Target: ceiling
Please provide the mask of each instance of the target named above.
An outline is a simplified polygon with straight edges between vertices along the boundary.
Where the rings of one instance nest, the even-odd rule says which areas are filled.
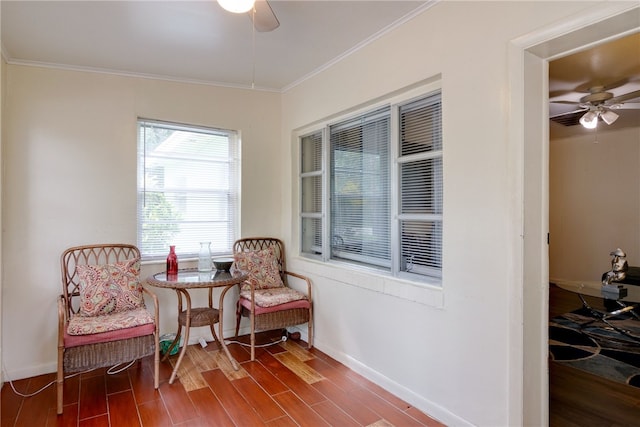
[[[284,91],[428,8],[434,1],[366,0],[269,0],[270,5],[281,23],[276,30],[269,32],[254,32],[249,14],[233,14],[222,9],[215,0],[173,0],[169,1],[135,0],[106,1],[88,0],[59,1],[55,0],[0,0],[2,53],[9,63],[80,69],[265,90]],[[574,105],[554,104],[553,101],[578,101],[590,87],[626,81],[610,91],[616,96],[640,89],[640,32],[551,61],[549,67],[550,115],[577,109]],[[599,124],[598,131],[640,125],[640,110],[621,110],[619,119],[610,126]],[[578,126],[566,126],[550,121],[551,138],[594,132]]]
[[[552,101],[568,101],[579,102],[581,98],[589,93],[589,87],[615,85],[610,91],[614,97],[640,90],[640,33],[635,33],[581,51],[550,62],[549,67],[549,97],[550,101],[549,110],[550,116],[579,109],[579,105],[561,104]],[[618,129],[631,126],[640,127],[640,109],[622,109],[615,112],[620,115],[619,119],[610,125],[600,122],[597,128],[598,132]],[[585,129],[581,125],[565,126],[550,120],[550,138],[557,138],[580,134],[595,134],[594,130]],[[640,103],[640,97],[625,101],[625,104]]]
[[[267,90],[283,91],[425,9],[433,2],[362,0],[351,1],[269,0],[270,4],[281,25],[272,32],[254,32],[249,14],[233,14],[222,9],[215,0],[183,1],[111,1],[1,0],[0,5],[2,50],[6,60],[14,64],[34,64],[120,73]]]

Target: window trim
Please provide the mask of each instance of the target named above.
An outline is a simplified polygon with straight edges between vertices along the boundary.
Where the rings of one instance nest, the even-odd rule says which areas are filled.
[[[297,169],[295,174],[298,184],[298,195],[299,205],[296,214],[296,226],[293,231],[298,241],[297,253],[303,259],[312,260],[327,265],[334,265],[358,271],[367,271],[377,275],[408,282],[421,287],[427,286],[442,290],[442,280],[443,264],[431,275],[417,275],[400,269],[400,256],[401,248],[400,231],[401,219],[412,219],[414,214],[400,214],[400,182],[399,173],[400,165],[418,159],[441,158],[444,163],[445,154],[444,145],[438,151],[406,155],[399,158],[399,106],[440,93],[440,112],[442,118],[444,115],[442,102],[443,92],[440,75],[404,90],[397,91],[387,97],[380,97],[377,101],[348,110],[343,113],[333,114],[330,118],[317,121],[312,125],[302,127],[294,131],[294,140],[297,145]],[[331,243],[328,238],[331,218],[327,210],[330,193],[330,175],[327,168],[331,148],[326,135],[331,125],[348,121],[385,106],[390,106],[390,175],[391,233],[391,265],[389,271],[370,266],[365,266],[346,261],[331,259]],[[302,211],[301,159],[302,155],[301,138],[322,131],[323,144],[322,151],[322,166],[323,186],[322,209],[323,246],[321,255],[303,252]],[[444,237],[444,198],[441,214],[422,214],[415,216],[421,220],[428,219],[440,220],[441,234],[439,257],[443,259]],[[444,141],[444,128],[442,119],[442,138]],[[444,183],[444,168],[440,177]]]
[[[226,222],[231,225],[230,231],[233,235],[228,250],[220,251],[212,251],[213,256],[231,254],[233,241],[240,236],[241,206],[241,138],[240,131],[187,123],[182,123],[137,117],[136,121],[137,171],[136,196],[137,200],[136,217],[136,241],[141,249],[141,261],[148,263],[163,262],[166,258],[166,254],[154,254],[144,253],[140,240],[141,232],[141,197],[144,198],[147,191],[145,173],[147,166],[146,146],[140,140],[140,126],[156,125],[160,128],[213,135],[223,135],[229,138],[230,149],[232,153],[227,157],[230,167],[228,176],[230,180],[230,187],[226,193],[231,194],[234,201],[233,213]],[[198,253],[198,247],[191,251],[181,251],[177,246],[176,251],[180,259],[185,260],[197,259]],[[214,190],[206,190],[211,193]],[[180,158],[174,156],[170,158]]]

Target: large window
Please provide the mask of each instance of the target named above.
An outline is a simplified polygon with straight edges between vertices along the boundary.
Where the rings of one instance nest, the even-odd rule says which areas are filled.
[[[232,131],[189,126],[140,119],[138,123],[138,223],[137,242],[144,259],[162,259],[166,257],[170,245],[175,245],[178,256],[183,258],[196,257],[200,246],[200,242],[211,242],[212,255],[232,253],[232,244],[238,236],[239,210],[239,139],[237,133]]]
[[[420,280],[429,277],[440,277],[442,261],[442,153],[441,98],[438,92],[371,110],[315,129],[300,138],[301,150],[300,186],[301,190],[301,253],[327,261],[336,260],[388,271],[397,276]]]

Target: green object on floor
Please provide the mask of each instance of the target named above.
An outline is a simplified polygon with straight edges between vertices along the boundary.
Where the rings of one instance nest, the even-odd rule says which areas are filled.
[[[165,334],[161,336],[159,340],[160,344],[160,350],[163,355],[165,355],[176,336],[177,335],[173,333],[168,333],[170,334]],[[170,355],[174,355],[179,352],[180,342],[178,342],[171,350]]]

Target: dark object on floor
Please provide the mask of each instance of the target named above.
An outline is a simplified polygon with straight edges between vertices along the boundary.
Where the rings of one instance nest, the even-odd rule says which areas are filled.
[[[550,357],[552,361],[565,364],[615,381],[628,384],[640,388],[640,341],[619,332],[599,321],[593,323],[593,318],[584,308],[553,318],[549,323],[549,347]],[[618,328],[623,329],[635,336],[640,337],[640,321],[630,318],[609,321]]]
[[[298,341],[301,339],[301,335],[300,332],[296,332],[298,331],[291,333],[287,333],[288,340],[289,339],[290,339],[294,341]]]

